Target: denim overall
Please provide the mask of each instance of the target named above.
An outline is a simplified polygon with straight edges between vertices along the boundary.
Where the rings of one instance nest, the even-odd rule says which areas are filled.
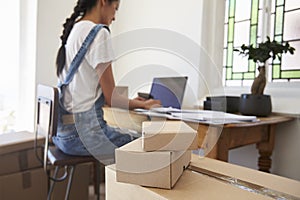
[[[63,105],[62,99],[65,87],[70,83],[78,68],[89,46],[92,42],[98,31],[105,26],[99,24],[94,27],[84,41],[82,46],[71,63],[70,69],[63,83],[59,83],[58,87],[60,90],[59,106],[58,121],[57,135],[52,138],[55,145],[67,154],[74,155],[81,155],[85,156],[92,155],[104,164],[109,164],[114,162],[114,153],[115,149],[133,140],[135,138],[131,135],[123,132],[119,129],[108,126],[106,122],[103,118],[103,112],[102,108],[105,103],[105,99],[103,94],[97,100],[91,109],[85,112],[71,113],[66,110]],[[73,115],[74,122],[70,123],[64,124],[62,119],[63,115]]]

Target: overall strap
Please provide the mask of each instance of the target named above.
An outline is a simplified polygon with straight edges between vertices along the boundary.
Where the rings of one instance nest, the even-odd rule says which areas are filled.
[[[97,34],[101,28],[107,28],[109,31],[108,27],[102,24],[96,24],[98,25],[94,26],[85,39],[81,47],[74,58],[71,63],[70,68],[68,71],[65,79],[64,82],[59,81],[58,87],[60,88],[67,85],[71,82],[81,63],[89,47],[93,41]]]

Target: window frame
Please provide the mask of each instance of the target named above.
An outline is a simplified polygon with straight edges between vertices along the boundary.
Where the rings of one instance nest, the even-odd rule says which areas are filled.
[[[249,30],[249,44],[253,44],[256,45],[263,40],[265,40],[268,35],[272,38],[276,38],[277,41],[284,41],[284,20],[285,14],[291,11],[285,11],[284,7],[286,0],[279,0],[281,1],[274,0],[275,4],[274,13],[272,12],[272,1],[266,0],[251,0],[250,14],[249,19],[245,19],[242,21],[249,21],[250,25]],[[225,12],[228,11],[225,17],[224,33],[223,68],[223,85],[226,87],[235,86],[250,86],[253,80],[258,73],[257,68],[257,64],[252,61],[248,61],[247,71],[242,71],[234,72],[235,65],[234,64],[235,59],[239,56],[236,54],[234,55],[233,49],[239,47],[235,45],[235,26],[242,22],[235,19],[236,15],[236,0],[225,0]],[[284,70],[281,66],[281,61],[270,59],[267,73],[268,83],[269,84],[286,80],[285,82],[294,82],[293,77],[283,79],[283,75],[286,74],[291,73],[292,71],[300,73],[300,68],[293,70]],[[276,27],[276,20],[282,20],[281,35],[277,34],[278,27]],[[276,16],[276,12],[280,7],[283,13],[281,18]],[[300,42],[300,37],[295,40],[286,40],[289,42]],[[274,20],[273,33],[271,29],[272,25],[271,24],[272,16]],[[296,82],[300,82],[300,76],[295,78]],[[300,8],[290,10],[292,11],[298,11]],[[257,31],[261,28],[261,32]],[[274,78],[276,74],[278,78]]]

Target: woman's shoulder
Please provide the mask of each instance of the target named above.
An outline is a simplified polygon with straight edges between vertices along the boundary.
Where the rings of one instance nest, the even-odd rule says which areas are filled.
[[[75,44],[77,47],[77,45],[81,45],[84,40],[89,33],[96,24],[90,21],[84,20],[77,22],[73,27],[73,28],[68,39],[68,42],[70,45]],[[100,30],[95,39],[96,40],[102,40],[105,38],[109,38],[109,31],[104,28],[101,29],[103,30]]]
[[[80,21],[76,23],[75,24],[73,28],[73,30],[81,32],[88,32],[92,29],[91,28],[95,26],[96,24],[90,21],[85,20],[81,20],[83,21]]]
[[[75,28],[77,32],[86,33],[90,31],[93,27],[97,25],[97,24],[94,23],[94,22],[86,20],[83,20],[78,22],[74,25],[73,29],[75,30]],[[103,33],[104,31],[106,35],[107,34],[109,33],[109,30],[105,28],[103,28]]]

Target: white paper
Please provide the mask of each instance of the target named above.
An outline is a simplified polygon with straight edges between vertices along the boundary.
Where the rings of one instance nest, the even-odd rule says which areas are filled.
[[[258,120],[256,116],[246,116],[234,114],[227,113],[219,111],[205,110],[182,110],[171,108],[154,108],[150,110],[138,109],[134,110],[141,114],[147,115],[151,117],[162,117],[170,119],[174,119],[192,122],[204,123],[209,124],[224,124],[235,123],[250,122],[254,122]]]

